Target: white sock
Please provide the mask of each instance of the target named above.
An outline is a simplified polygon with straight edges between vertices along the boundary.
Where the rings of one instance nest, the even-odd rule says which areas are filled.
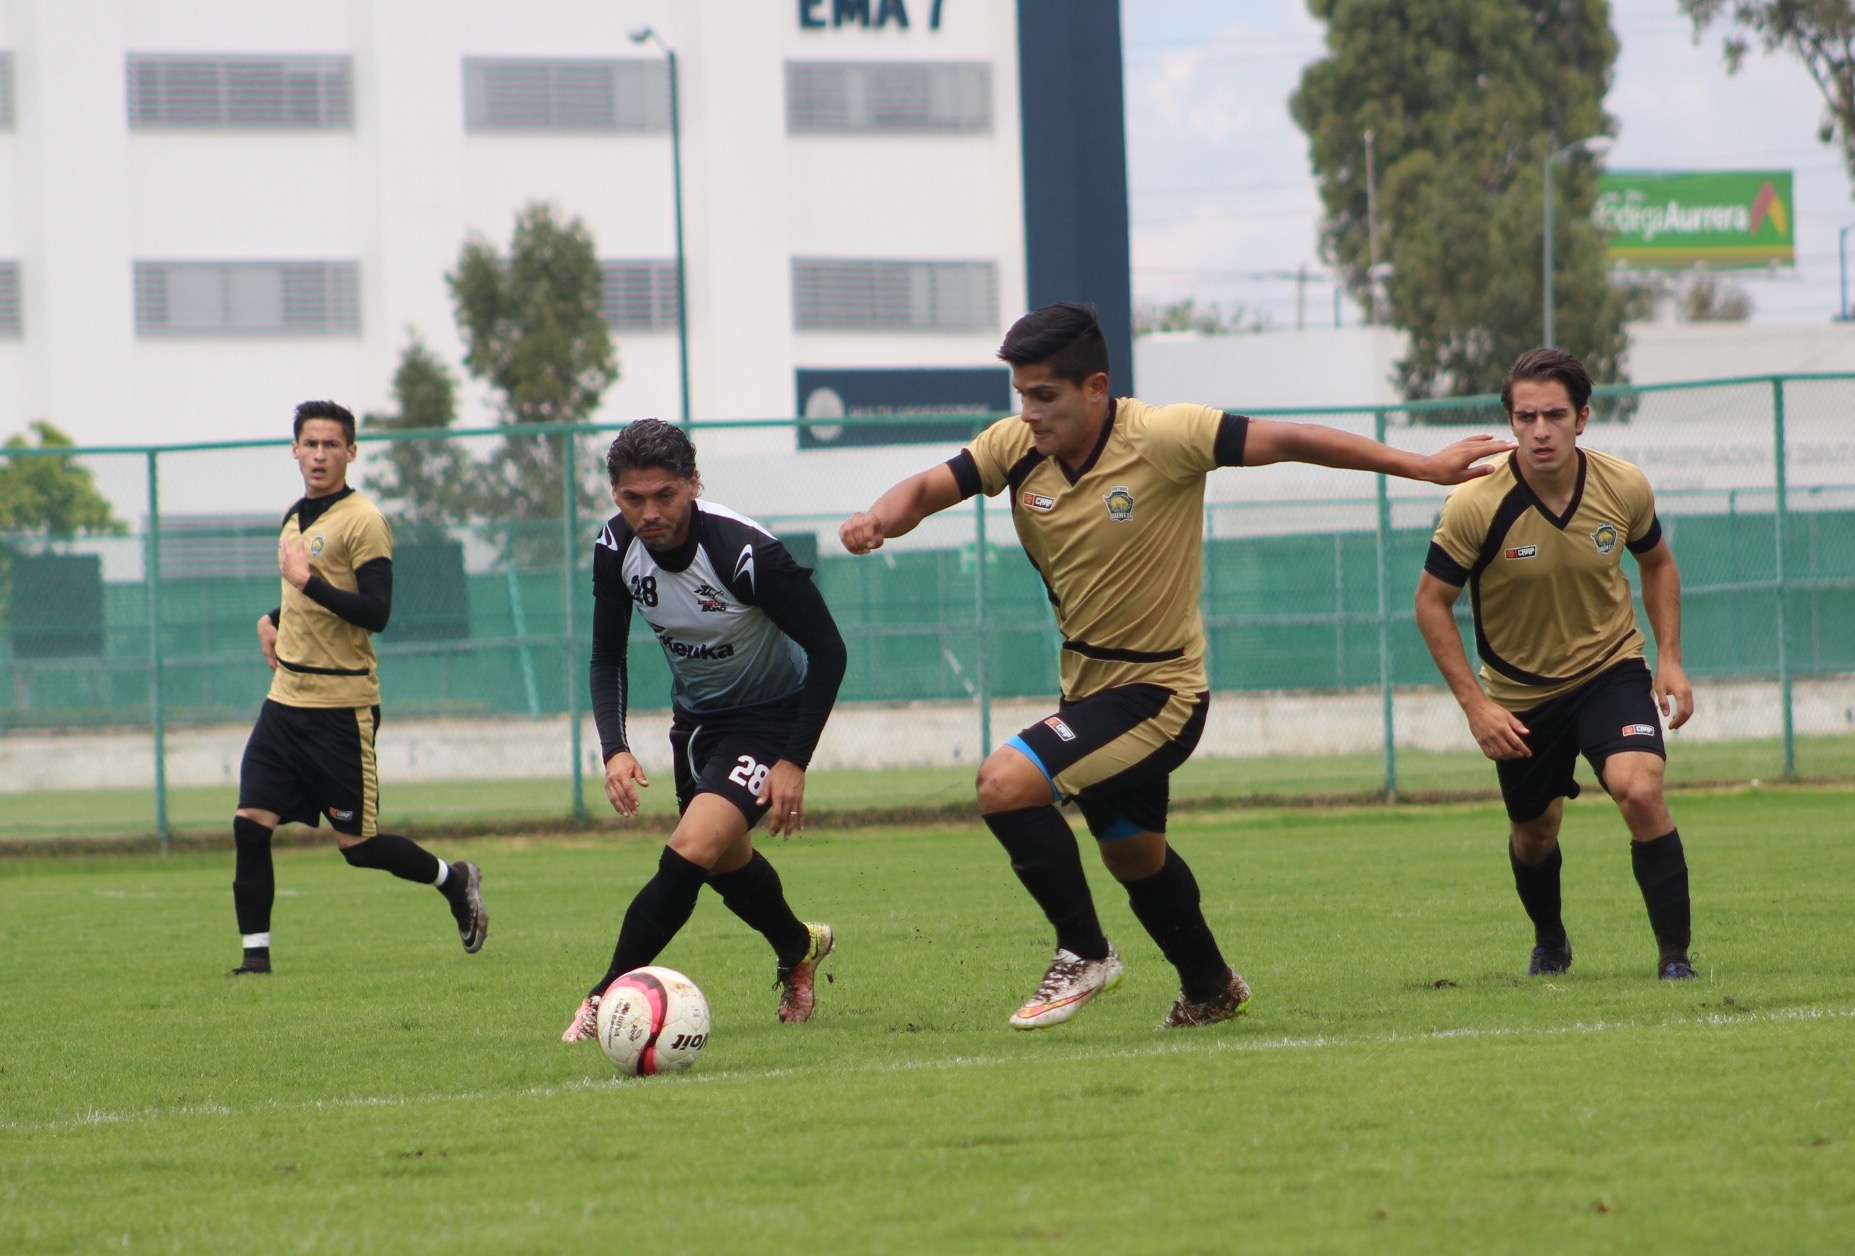
[[[439,870],[434,885],[441,888],[445,885],[449,877],[450,867],[444,860],[440,859],[438,861]]]
[[[271,936],[269,932],[242,935],[242,944],[244,948],[249,949],[259,948],[268,949],[271,943]]]

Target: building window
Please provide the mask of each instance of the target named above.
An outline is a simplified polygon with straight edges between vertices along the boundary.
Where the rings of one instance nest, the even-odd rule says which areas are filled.
[[[10,52],[0,51],[0,130],[11,130],[14,125],[13,75],[12,56]]]
[[[793,259],[794,320],[796,330],[850,330],[958,332],[994,331],[997,327],[997,276],[994,262],[974,262]]]
[[[663,132],[669,129],[668,65],[660,59],[512,59],[466,58],[464,64],[466,130],[472,131]]]
[[[351,58],[344,56],[222,56],[134,54],[127,59],[129,126],[136,129],[349,129],[352,125]]]
[[[352,335],[360,331],[358,262],[135,262],[135,293],[137,333],[152,336],[280,335],[285,336]]]
[[[674,330],[678,324],[675,262],[671,261],[645,260],[605,260],[600,263],[602,282],[602,313],[609,328],[614,331],[641,332]]]
[[[19,277],[19,263],[0,261],[0,338],[18,338],[22,333],[22,319]]]
[[[790,61],[785,64],[788,133],[792,134],[893,133],[980,133],[992,130],[992,76],[989,62],[804,62]]]

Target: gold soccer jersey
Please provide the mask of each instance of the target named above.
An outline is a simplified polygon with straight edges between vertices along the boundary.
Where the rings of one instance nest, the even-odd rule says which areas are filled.
[[[1065,700],[1076,701],[1112,687],[1141,681],[1191,695],[1207,690],[1204,628],[1200,610],[1204,477],[1218,465],[1240,465],[1248,420],[1213,408],[1186,404],[1158,407],[1125,397],[1116,401],[1097,447],[1072,478],[1059,461],[1036,453],[1028,425],[1015,415],[992,424],[950,463],[963,494],[1009,492],[1014,526],[1052,601],[1062,635],[1061,686]]]
[[[278,662],[268,696],[273,701],[295,707],[373,707],[381,700],[370,631],[347,621],[284,581],[276,651]],[[300,539],[309,555],[312,573],[334,588],[358,592],[357,569],[372,560],[392,557],[393,539],[389,523],[370,499],[348,491],[303,529],[295,507],[284,520],[279,543],[294,546]]]
[[[1511,711],[1525,711],[1578,687],[1606,668],[1644,653],[1645,639],[1638,626],[1621,560],[1624,549],[1639,554],[1652,550],[1662,537],[1651,488],[1639,468],[1619,458],[1580,448],[1576,487],[1564,515],[1554,516],[1517,471],[1509,454],[1496,462],[1493,473],[1460,486],[1447,499],[1424,568],[1451,586],[1469,586],[1482,679],[1491,698]]]

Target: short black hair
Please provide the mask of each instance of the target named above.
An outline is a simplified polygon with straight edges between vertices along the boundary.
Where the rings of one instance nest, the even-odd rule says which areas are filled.
[[[696,451],[692,440],[681,428],[657,418],[646,418],[634,421],[625,427],[611,443],[606,454],[606,465],[611,483],[616,485],[622,473],[628,469],[666,468],[682,479],[693,480],[697,478]]]
[[[330,400],[311,400],[300,403],[295,409],[293,427],[293,439],[299,439],[305,421],[316,419],[333,420],[341,424],[346,444],[353,445],[356,440],[356,420],[348,409]]]
[[[1587,369],[1579,359],[1561,349],[1542,347],[1527,351],[1519,356],[1508,369],[1501,396],[1504,411],[1511,413],[1513,386],[1521,381],[1558,381],[1564,386],[1575,411],[1583,411],[1593,391],[1593,381]]]
[[[1066,302],[1047,305],[1020,318],[1010,328],[996,356],[1014,366],[1045,365],[1055,377],[1079,384],[1095,373],[1110,374],[1110,361],[1107,344],[1094,309],[1086,305]]]

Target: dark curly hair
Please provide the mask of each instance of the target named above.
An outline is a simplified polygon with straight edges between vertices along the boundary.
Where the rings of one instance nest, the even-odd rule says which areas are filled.
[[[626,469],[666,468],[682,479],[697,479],[696,451],[692,440],[681,428],[657,418],[644,418],[627,425],[610,444],[605,458],[610,482],[615,485]]]

